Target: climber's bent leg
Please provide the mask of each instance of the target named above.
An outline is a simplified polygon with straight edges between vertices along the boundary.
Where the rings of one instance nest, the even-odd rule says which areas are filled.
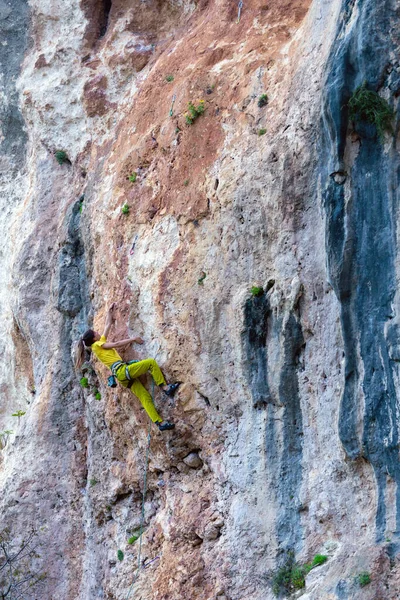
[[[156,409],[151,396],[144,386],[141,383],[138,379],[135,379],[130,387],[132,392],[140,401],[142,405],[152,422],[162,422],[162,417],[158,413]],[[144,360],[140,362],[145,362]]]
[[[149,370],[155,382],[158,386],[167,384],[160,368],[157,363],[153,358],[149,358],[132,364],[128,366],[130,377],[134,379],[144,374]]]

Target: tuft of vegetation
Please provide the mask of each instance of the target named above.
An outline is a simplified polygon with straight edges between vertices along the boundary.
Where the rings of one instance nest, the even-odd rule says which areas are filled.
[[[361,572],[358,576],[358,582],[361,588],[367,585],[371,582],[371,577],[369,573],[370,572],[363,571],[365,572]]]
[[[197,107],[196,107],[192,101],[191,100],[188,104],[188,110],[185,116],[186,124],[191,125],[195,122],[198,117],[202,115],[205,111],[205,109],[204,100],[200,100]]]
[[[261,108],[267,105],[268,103],[268,97],[265,93],[258,97],[258,103],[257,103],[259,108]]]
[[[385,131],[393,132],[392,122],[395,116],[394,112],[385,99],[381,97],[378,93],[367,89],[367,83],[365,82],[355,90],[348,103],[349,113],[349,117],[354,120],[358,119],[369,124],[375,125],[379,138],[383,140]]]
[[[184,186],[187,187],[189,185],[189,181],[187,178],[184,182]]]
[[[88,378],[86,377],[82,377],[80,380],[80,384],[82,388],[88,388],[89,386]]]
[[[13,418],[14,417],[18,417],[19,418],[25,415],[26,413],[25,411],[19,410],[14,413],[12,413]]]
[[[174,81],[174,76],[172,74],[168,74],[165,79],[166,79],[167,82],[171,82]]]
[[[133,172],[128,178],[130,182],[134,183],[135,181],[136,183],[137,177],[137,173],[135,172]]]
[[[68,157],[67,153],[63,150],[58,150],[56,151],[55,151],[54,155],[58,163],[58,164],[62,165],[66,163],[72,164]]]
[[[128,539],[127,543],[130,545],[134,544],[139,538],[139,536],[138,535],[134,535],[132,536]]]
[[[80,196],[79,200],[79,204],[78,208],[80,213],[82,213],[84,200],[85,196],[83,195],[81,196]]]
[[[117,553],[117,556],[118,560],[122,562],[124,558],[124,554],[122,550],[119,549]]]
[[[250,291],[253,297],[259,297],[263,295],[264,293],[264,289],[261,287],[253,286]]]
[[[200,278],[198,279],[198,283],[199,285],[203,285],[203,283],[206,277],[206,273],[203,271],[202,270]]]
[[[130,209],[128,204],[124,204],[121,209],[122,214],[126,214],[125,215],[129,214],[129,211]]]
[[[312,569],[323,564],[328,560],[327,556],[318,554],[315,556],[311,563],[307,563],[303,565],[299,565],[295,561],[293,552],[289,552],[285,562],[276,572],[272,574],[272,589],[274,596],[279,597],[289,595],[305,587],[305,577]]]
[[[266,134],[267,131],[268,130],[263,128],[258,130],[258,135],[261,136]]]
[[[98,390],[95,394],[95,399],[97,400],[101,400],[101,395],[99,391]]]
[[[317,554],[314,558],[312,562],[308,565],[305,565],[310,567],[309,570],[317,566],[319,566],[325,563],[328,559],[329,558],[325,555]]]
[[[94,477],[93,479],[90,479],[89,482],[90,486],[93,487],[98,483],[99,483],[98,480],[97,481]]]

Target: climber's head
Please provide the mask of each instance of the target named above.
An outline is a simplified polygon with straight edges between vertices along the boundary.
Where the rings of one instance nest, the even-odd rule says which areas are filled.
[[[91,345],[101,337],[94,330],[90,329],[84,333],[82,337],[82,341],[86,347],[86,348],[90,348]]]
[[[76,370],[80,369],[85,360],[86,351],[90,348],[93,343],[101,339],[101,337],[99,333],[89,328],[83,335],[76,344],[74,352],[75,356],[75,366]]]

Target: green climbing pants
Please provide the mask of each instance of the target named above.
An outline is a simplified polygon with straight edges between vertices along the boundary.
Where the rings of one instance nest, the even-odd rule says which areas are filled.
[[[116,376],[119,382],[125,387],[129,387],[132,392],[140,401],[142,405],[152,422],[161,422],[162,418],[158,413],[154,405],[153,399],[149,393],[137,378],[149,371],[150,371],[156,385],[160,385],[167,384],[160,368],[154,359],[150,358],[126,366],[124,363],[116,372]],[[129,375],[133,381],[129,381],[126,377],[125,370],[128,367]]]

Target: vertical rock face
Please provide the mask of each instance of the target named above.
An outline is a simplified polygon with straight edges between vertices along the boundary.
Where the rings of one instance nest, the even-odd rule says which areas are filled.
[[[142,597],[151,600],[272,600],[274,575],[292,559],[303,565],[319,553],[328,556],[325,564],[309,572],[301,592],[306,599],[395,599],[400,595],[399,566],[398,296],[397,109],[399,91],[398,36],[399,3],[395,0],[324,1],[294,0],[266,5],[246,0],[240,8],[226,1],[136,2],[125,0],[33,0],[29,3],[0,0],[2,88],[1,106],[1,315],[0,421],[0,434],[1,526],[10,525],[16,545],[33,526],[40,544],[34,567],[47,575],[34,592],[38,600]],[[106,388],[107,369],[93,359],[84,368],[89,387],[82,387],[72,359],[74,342],[90,326],[101,332],[108,303],[118,302],[110,340],[141,335],[145,345],[126,349],[124,360],[156,357],[168,378],[183,382],[173,403],[153,390],[161,415],[176,422],[175,432],[148,431],[148,418],[130,390]],[[362,82],[385,98],[396,113],[392,130],[379,139],[375,126],[349,118],[348,101]],[[359,573],[368,573],[372,582],[361,588]]]

